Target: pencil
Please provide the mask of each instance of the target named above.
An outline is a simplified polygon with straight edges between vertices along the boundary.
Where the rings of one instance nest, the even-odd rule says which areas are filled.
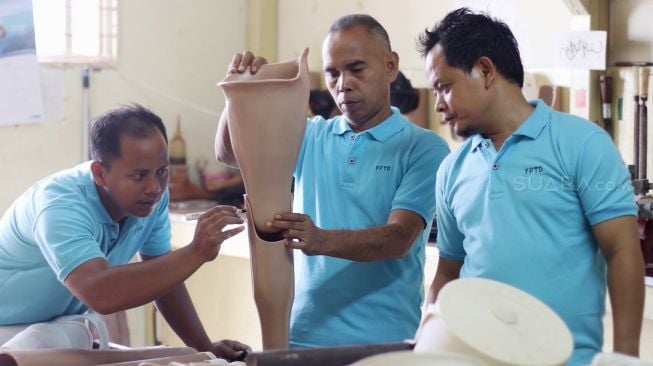
[[[186,222],[187,221],[198,220],[196,219],[205,212],[196,212],[192,213],[189,213],[185,215]],[[240,215],[246,212],[246,209],[237,209],[236,212],[239,216]]]

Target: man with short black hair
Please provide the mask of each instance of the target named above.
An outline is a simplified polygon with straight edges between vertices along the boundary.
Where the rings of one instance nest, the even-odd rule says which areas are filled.
[[[290,326],[290,347],[312,347],[401,341],[414,336],[421,316],[423,269],[425,258],[425,245],[434,213],[434,195],[435,173],[441,161],[449,152],[447,144],[433,132],[420,128],[406,120],[390,102],[390,86],[398,72],[398,55],[392,51],[387,33],[375,19],[366,14],[355,14],[336,19],[327,34],[322,49],[323,69],[328,89],[342,115],[326,120],[320,116],[307,120],[303,142],[295,168],[293,213],[280,213],[267,226],[281,232],[288,248],[294,249],[295,293]],[[223,113],[216,138],[217,154],[221,160],[231,165],[238,165],[230,148],[226,117]],[[266,60],[248,53],[235,55],[228,72],[256,71]]]
[[[48,176],[31,187],[12,204],[0,222],[0,327],[22,325],[53,321],[62,316],[81,314],[88,310],[108,314],[142,305],[154,301],[169,324],[186,344],[200,351],[209,351],[219,356],[231,359],[237,358],[248,346],[234,341],[211,342],[202,326],[183,282],[203,264],[216,258],[223,240],[243,230],[242,226],[226,230],[225,225],[243,223],[232,206],[219,206],[208,211],[199,218],[193,242],[171,253],[168,207],[168,148],[165,128],[160,118],[142,106],[128,106],[109,111],[95,120],[91,133],[92,161]],[[137,252],[144,260],[140,263],[127,264]],[[0,340],[1,345],[9,339]]]
[[[459,149],[444,160],[438,172],[436,190],[439,260],[428,301],[434,303],[441,288],[447,283],[459,277],[480,277],[498,280],[517,287],[537,297],[560,315],[572,331],[575,347],[569,365],[588,365],[594,354],[602,350],[606,278],[611,300],[614,328],[614,351],[634,355],[638,353],[643,307],[643,263],[636,226],[637,210],[628,171],[609,135],[595,124],[581,118],[553,110],[540,100],[528,102],[521,92],[524,73],[516,40],[507,25],[486,15],[463,8],[450,13],[420,38],[421,51],[425,59],[426,74],[435,96],[435,108],[460,136],[470,137]]]

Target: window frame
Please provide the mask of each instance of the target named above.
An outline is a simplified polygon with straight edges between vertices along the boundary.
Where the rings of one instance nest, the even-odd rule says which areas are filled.
[[[64,52],[59,55],[39,55],[37,47],[37,58],[39,63],[48,64],[80,64],[91,65],[95,68],[111,68],[116,66],[118,55],[118,36],[119,32],[118,21],[118,0],[98,0],[99,13],[98,48],[97,56],[73,54],[72,42],[73,38],[72,29],[72,0],[64,0],[65,12],[65,41]]]

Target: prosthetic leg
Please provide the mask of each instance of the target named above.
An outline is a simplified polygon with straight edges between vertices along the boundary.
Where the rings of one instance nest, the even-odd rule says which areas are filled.
[[[251,251],[254,295],[259,314],[264,349],[288,348],[288,336],[290,311],[294,297],[294,277],[292,254],[284,245],[284,241],[279,232],[266,228],[265,222],[273,219],[274,214],[281,211],[291,212],[292,175],[303,138],[307,114],[310,84],[307,62],[308,49],[304,49],[298,61],[263,65],[257,73],[232,74],[219,84],[225,93],[229,132],[234,155],[240,167],[247,195],[246,200],[248,220],[248,231]]]

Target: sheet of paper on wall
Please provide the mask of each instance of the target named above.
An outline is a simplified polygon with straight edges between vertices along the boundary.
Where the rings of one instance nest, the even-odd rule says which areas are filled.
[[[43,118],[48,120],[59,121],[63,120],[65,116],[64,111],[65,92],[64,71],[63,67],[56,66],[45,66],[41,63],[40,68],[40,82],[43,105]]]
[[[557,54],[557,66],[576,69],[597,70],[605,70],[606,66],[607,38],[607,31],[583,31],[581,32],[567,32],[559,33],[556,46]]]
[[[31,0],[1,0],[0,5],[0,125],[41,122],[43,114],[43,109],[39,76],[39,70],[36,53],[32,4]]]

